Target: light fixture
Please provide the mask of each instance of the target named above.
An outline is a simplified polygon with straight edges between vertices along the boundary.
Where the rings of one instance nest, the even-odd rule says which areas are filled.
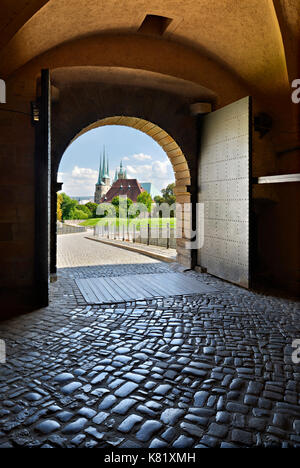
[[[39,105],[35,102],[31,102],[31,121],[33,126],[35,126],[38,122],[39,124],[40,118],[40,110]]]
[[[260,133],[260,138],[263,138],[272,129],[273,123],[272,117],[265,113],[258,113],[254,118],[254,130]]]

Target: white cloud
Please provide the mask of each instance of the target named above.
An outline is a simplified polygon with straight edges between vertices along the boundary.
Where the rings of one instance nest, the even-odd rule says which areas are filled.
[[[165,178],[167,175],[172,166],[169,160],[163,162],[159,161],[155,161],[152,166],[152,168],[153,176],[159,178]]]
[[[71,172],[60,172],[58,175],[58,181],[63,182],[63,186],[62,190],[66,193],[71,196],[89,196],[95,193],[95,185],[97,181],[98,177],[98,171],[87,168],[82,168],[75,166]]]
[[[130,159],[130,158],[126,156],[126,157],[123,158],[124,161],[129,161]]]
[[[139,164],[138,162],[126,166],[128,178],[136,179],[140,182],[151,182],[160,190],[175,181],[172,166],[169,160],[164,161],[151,161],[147,164]],[[63,186],[62,191],[71,196],[92,196],[95,191],[95,187],[98,177],[98,171],[93,169],[80,167],[76,165],[70,172],[59,172],[58,177],[58,182],[63,182]],[[110,170],[111,182],[114,179],[115,171]]]
[[[135,160],[139,161],[152,160],[152,156],[141,153],[140,154],[136,154],[132,156]],[[125,161],[125,158],[124,159]]]
[[[140,183],[141,182],[151,182],[160,190],[166,187],[170,183],[174,182],[174,175],[173,171],[172,166],[169,160],[163,162],[159,161],[155,161],[150,164],[133,166],[128,164],[126,168],[127,170],[128,178],[138,179]]]
[[[131,165],[127,165],[126,167],[128,175],[128,176],[131,175],[136,175],[137,173],[136,169],[132,166]],[[133,177],[128,177],[131,178]]]
[[[98,172],[89,168],[80,168],[77,166],[75,166],[72,172],[72,177],[78,179],[94,179],[98,177]]]

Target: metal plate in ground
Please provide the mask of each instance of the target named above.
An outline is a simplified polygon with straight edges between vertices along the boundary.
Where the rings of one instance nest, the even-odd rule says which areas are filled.
[[[86,302],[90,304],[106,304],[148,299],[160,297],[166,298],[172,296],[178,296],[196,294],[217,293],[216,289],[199,281],[191,276],[181,273],[163,273],[159,274],[125,275],[127,276],[92,278],[75,280]]]

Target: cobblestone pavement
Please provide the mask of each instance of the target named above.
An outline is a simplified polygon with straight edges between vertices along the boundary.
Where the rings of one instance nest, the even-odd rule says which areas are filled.
[[[51,305],[47,308],[0,324],[0,338],[5,339],[7,346],[7,365],[0,365],[0,446],[5,447],[136,447],[166,448],[279,446],[286,447],[300,447],[300,366],[292,363],[292,340],[300,338],[299,321],[300,311],[297,302],[247,291],[204,274],[186,273],[218,288],[219,293],[135,302],[106,307],[86,305],[74,281],[74,277],[113,275],[126,275],[127,271],[149,273],[163,271],[170,267],[159,262],[149,263],[142,262],[135,265],[108,265],[60,270],[58,282],[51,285]]]

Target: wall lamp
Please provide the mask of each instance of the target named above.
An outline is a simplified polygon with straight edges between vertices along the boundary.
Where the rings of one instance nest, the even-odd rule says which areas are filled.
[[[35,103],[34,101],[32,102],[31,103],[31,122],[33,126],[37,125],[39,123],[40,119],[40,110],[39,106],[36,101]]]
[[[273,123],[272,117],[265,113],[258,113],[254,118],[254,130],[260,133],[260,138],[263,138],[272,129]]]

